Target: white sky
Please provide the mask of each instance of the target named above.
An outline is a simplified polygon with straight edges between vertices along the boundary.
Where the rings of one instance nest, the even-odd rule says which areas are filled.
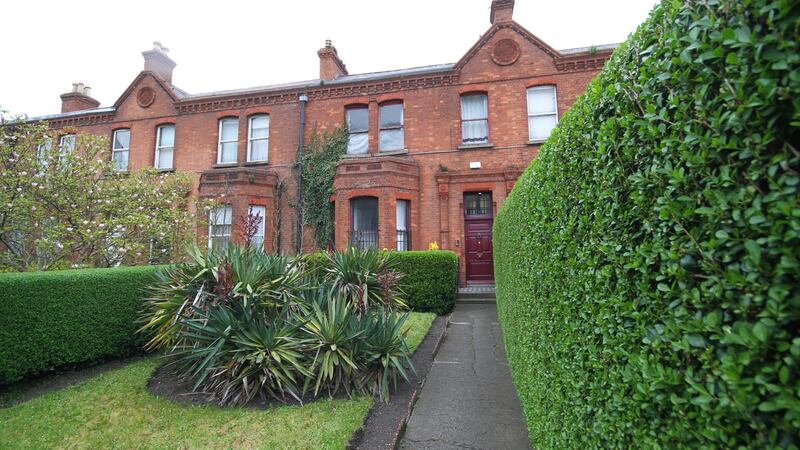
[[[247,2],[238,0],[210,1],[135,0],[126,2],[77,0],[48,2],[27,0],[6,2],[0,13],[0,28],[4,39],[0,84],[0,110],[34,116],[60,112],[60,94],[70,91],[72,82],[82,82],[93,88],[92,94],[104,107],[112,104],[144,66],[141,51],[150,49],[155,39],[170,48],[170,56],[178,63],[172,79],[175,85],[191,93],[240,88],[318,78],[317,51],[328,38],[332,40],[351,74],[453,62],[457,61],[489,26],[489,0],[312,0]],[[514,19],[556,49],[622,42],[645,18],[658,0],[516,0]]]

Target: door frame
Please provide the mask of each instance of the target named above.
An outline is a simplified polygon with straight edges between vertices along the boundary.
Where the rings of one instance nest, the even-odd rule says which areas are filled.
[[[465,280],[467,284],[494,284],[494,274],[493,259],[491,266],[492,266],[491,279],[485,280],[470,280],[470,267],[467,261],[468,256],[467,241],[468,243],[467,234],[468,223],[473,222],[483,222],[488,221],[489,224],[490,242],[491,243],[494,214],[493,198],[491,190],[482,190],[478,191],[463,191],[462,211],[463,217],[463,236],[464,248]],[[489,200],[488,204],[489,210],[487,214],[479,214],[467,215],[467,206],[466,197],[471,194],[483,194],[488,195]]]

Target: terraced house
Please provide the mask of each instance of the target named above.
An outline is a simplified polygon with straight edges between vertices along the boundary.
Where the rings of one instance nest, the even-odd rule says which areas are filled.
[[[78,132],[108,136],[112,144],[109,153],[120,172],[151,166],[164,171],[178,170],[195,174],[194,194],[203,198],[224,195],[224,205],[211,213],[211,225],[197,230],[213,246],[242,238],[238,218],[253,210],[266,218],[257,236],[268,251],[294,251],[290,238],[296,227],[294,210],[276,203],[276,187],[286,186],[285,206],[296,189],[298,151],[314,131],[331,130],[347,122],[350,134],[347,155],[339,162],[334,182],[335,245],[339,248],[352,244],[401,250],[426,249],[431,241],[460,254],[461,283],[493,283],[491,229],[493,217],[522,171],[537,154],[540,146],[561,117],[610,56],[613,45],[556,51],[512,19],[514,0],[494,0],[491,4],[490,27],[455,63],[351,75],[330,40],[319,51],[319,77],[311,81],[190,95],[173,84],[174,63],[159,43],[144,53],[144,68],[112,106],[102,107],[81,84],[74,85],[72,92],[62,95],[62,113],[43,117],[56,129],[75,128]],[[61,144],[69,146],[75,136],[61,135]],[[274,248],[278,232],[285,236],[280,249]]]

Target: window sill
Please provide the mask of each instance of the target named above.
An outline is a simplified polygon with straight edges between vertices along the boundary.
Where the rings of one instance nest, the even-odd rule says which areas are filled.
[[[386,150],[380,151],[376,154],[382,156],[396,155],[400,155],[407,154],[409,153],[408,149],[403,148],[405,149],[393,150]]]
[[[260,166],[267,165],[270,163],[267,161],[247,161],[249,162],[245,162],[245,166]]]
[[[483,149],[487,149],[494,148],[494,144],[489,142],[485,143],[473,144],[463,144],[456,147],[460,150]]]
[[[373,156],[371,153],[367,152],[367,153],[348,154],[344,154],[342,158],[365,158]]]
[[[540,139],[530,140],[525,144],[527,145],[540,145],[546,142],[547,138],[543,138],[545,139]]]
[[[217,163],[212,165],[213,168],[227,168],[236,167],[238,163],[236,162],[232,163]]]
[[[156,172],[161,173],[175,172],[175,168],[156,168]]]

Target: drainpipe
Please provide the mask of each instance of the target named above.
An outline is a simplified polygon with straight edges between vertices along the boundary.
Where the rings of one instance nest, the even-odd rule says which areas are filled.
[[[302,250],[302,223],[303,219],[302,210],[303,201],[302,194],[302,183],[303,167],[302,163],[304,155],[304,140],[305,124],[306,120],[305,115],[305,111],[308,100],[308,96],[304,93],[299,95],[300,109],[299,138],[297,176],[297,190],[296,213],[296,254],[300,254]]]

